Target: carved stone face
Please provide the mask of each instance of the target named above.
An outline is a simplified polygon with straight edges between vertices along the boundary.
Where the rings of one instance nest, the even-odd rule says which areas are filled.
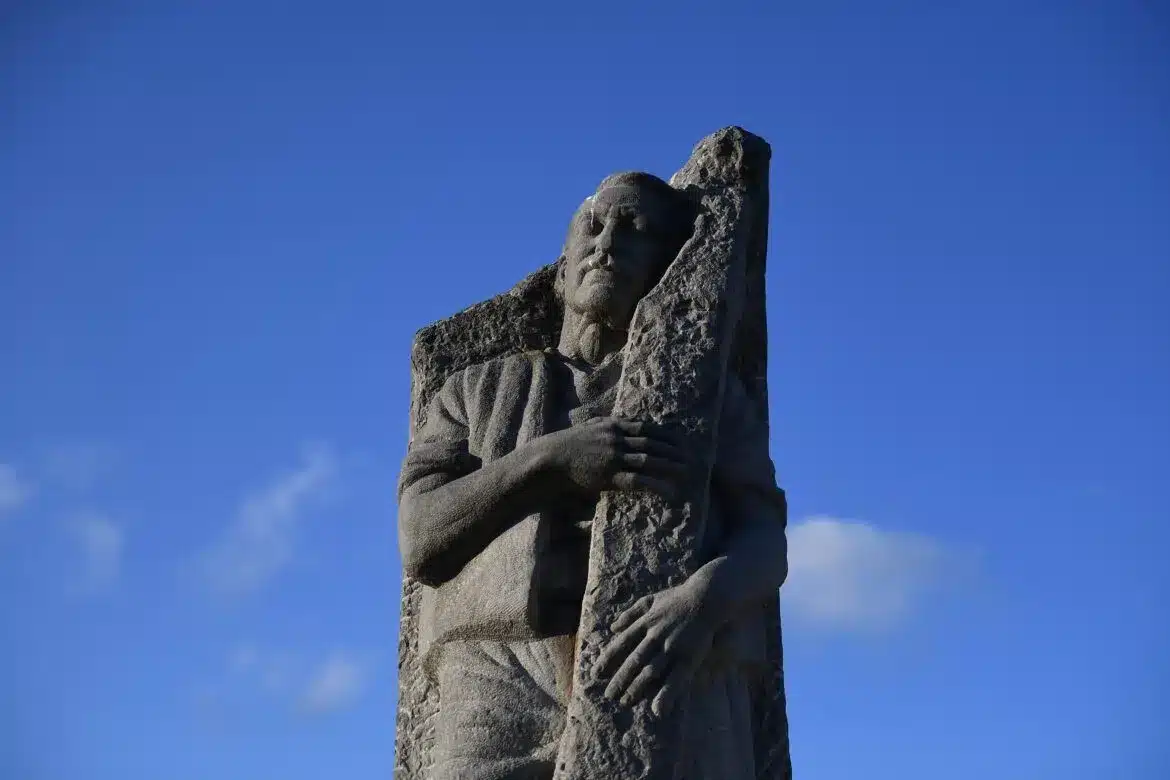
[[[560,281],[566,307],[621,331],[627,327],[638,302],[656,282],[680,247],[678,205],[649,186],[620,182],[602,186],[574,215],[566,243]]]

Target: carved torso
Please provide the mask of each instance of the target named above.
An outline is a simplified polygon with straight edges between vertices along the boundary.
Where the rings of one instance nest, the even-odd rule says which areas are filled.
[[[596,502],[584,500],[560,505],[549,513],[543,553],[537,567],[537,618],[541,632],[550,635],[570,634],[577,630],[586,583],[591,528]],[[599,416],[611,414],[621,367],[620,354],[612,354],[595,369],[569,360],[550,349],[548,354],[551,380],[550,430],[561,430]]]
[[[766,142],[738,128],[727,128],[703,140],[669,185],[689,202],[685,246],[675,247],[676,197],[655,177],[637,173],[609,176],[574,216],[561,259],[507,292],[420,332],[412,354],[412,441],[400,484],[457,497],[509,489],[526,456],[503,459],[527,443],[602,413],[673,424],[696,436],[693,451],[710,470],[711,483],[693,479],[668,510],[657,491],[605,488],[597,502],[562,495],[546,502],[519,502],[520,511],[494,512],[494,500],[464,502],[455,516],[427,515],[430,525],[406,524],[405,540],[432,540],[429,528],[470,529],[473,542],[436,576],[414,567],[405,584],[399,666],[401,683],[395,775],[411,780],[496,780],[505,776],[580,780],[593,777],[791,779],[774,577],[762,563],[784,554],[782,536],[755,533],[767,523],[783,523],[786,511],[767,453],[765,284],[769,152]],[[616,645],[614,622],[638,596],[668,592],[708,560],[712,569],[747,573],[717,599],[738,606],[722,627],[699,676],[687,685],[687,704],[662,719],[651,714],[648,699],[629,705],[610,696],[598,671],[601,653]],[[617,403],[605,397],[610,381],[540,350],[572,335],[568,313],[596,315],[627,340]],[[581,430],[559,435],[556,441],[576,441]],[[568,350],[594,360],[598,350],[572,350]],[[748,599],[759,596],[758,615]]]

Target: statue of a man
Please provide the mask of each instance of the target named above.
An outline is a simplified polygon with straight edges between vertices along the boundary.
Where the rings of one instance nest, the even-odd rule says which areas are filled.
[[[691,234],[696,211],[688,198],[654,175],[628,172],[607,178],[573,216],[555,282],[565,311],[558,348],[504,356],[453,374],[433,399],[406,457],[400,482],[399,533],[405,572],[425,584],[421,650],[426,668],[440,689],[432,777],[438,780],[551,779],[571,688],[575,638],[586,584],[591,519],[602,491],[650,489],[672,499],[694,472],[685,438],[651,422],[611,417],[628,326],[640,299],[652,288]],[[724,394],[700,570],[683,583],[639,600],[614,623],[615,635],[596,666],[609,696],[626,704],[648,699],[657,714],[695,701],[692,690],[702,687],[703,721],[691,744],[695,777],[753,778],[748,683],[752,663],[762,660],[763,638],[741,630],[745,617],[776,592],[787,575],[784,494],[776,486],[765,430],[739,379],[730,371]]]

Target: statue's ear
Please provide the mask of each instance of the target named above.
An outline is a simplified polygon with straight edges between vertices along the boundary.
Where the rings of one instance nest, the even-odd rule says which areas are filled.
[[[566,266],[567,265],[565,256],[562,254],[556,261],[557,267],[554,282],[554,293],[558,299],[563,300],[564,294]]]

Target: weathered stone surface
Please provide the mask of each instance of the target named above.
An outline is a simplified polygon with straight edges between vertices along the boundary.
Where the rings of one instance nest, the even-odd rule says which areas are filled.
[[[766,248],[768,147],[762,140],[731,127],[704,140],[670,184],[691,194],[703,205],[698,231],[651,294],[641,301],[632,324],[614,413],[666,421],[687,428],[711,468],[711,443],[717,434],[719,402],[728,368],[738,375],[766,422],[766,326],[763,283]],[[614,616],[640,595],[680,582],[697,567],[696,540],[701,536],[707,508],[706,483],[672,506],[649,493],[604,493],[596,513],[575,686],[557,770],[557,778],[663,778],[675,776],[671,758],[672,722],[651,719],[644,703],[628,709],[606,702],[590,670]],[[418,332],[412,355],[411,436],[424,424],[428,403],[450,374],[503,355],[555,346],[561,326],[561,307],[554,294],[555,263],[528,277],[511,291]],[[399,652],[400,685],[395,777],[417,780],[430,777],[435,720],[441,704],[436,689],[422,672],[418,645],[423,585],[409,578],[404,582]],[[756,776],[785,780],[790,776],[777,603],[772,599],[762,607],[761,621],[771,626],[768,653],[774,674],[753,691]]]
[[[639,597],[679,584],[698,569],[723,390],[745,301],[748,257],[754,220],[767,212],[753,208],[752,197],[766,197],[768,146],[761,140],[734,127],[702,140],[686,165],[672,179],[671,185],[694,193],[702,203],[695,234],[654,289],[640,302],[631,327],[614,415],[656,421],[688,429],[693,452],[702,456],[706,478],[695,481],[691,494],[671,505],[654,493],[611,492],[603,495],[594,518],[589,575],[578,642],[578,661],[566,731],[555,777],[559,780],[591,780],[595,778],[675,778],[679,711],[662,720],[652,715],[648,700],[629,708],[605,697],[605,681],[594,674],[594,662],[613,635],[610,625]]]
[[[560,328],[561,312],[553,291],[556,264],[550,264],[531,274],[507,292],[420,330],[413,343],[410,426],[410,437],[424,424],[427,405],[449,375],[459,370],[502,355],[553,346]],[[439,705],[437,688],[423,672],[419,648],[423,584],[405,576],[402,595],[398,654],[399,686],[395,757],[395,777],[404,780],[425,780],[431,761],[435,718]]]

